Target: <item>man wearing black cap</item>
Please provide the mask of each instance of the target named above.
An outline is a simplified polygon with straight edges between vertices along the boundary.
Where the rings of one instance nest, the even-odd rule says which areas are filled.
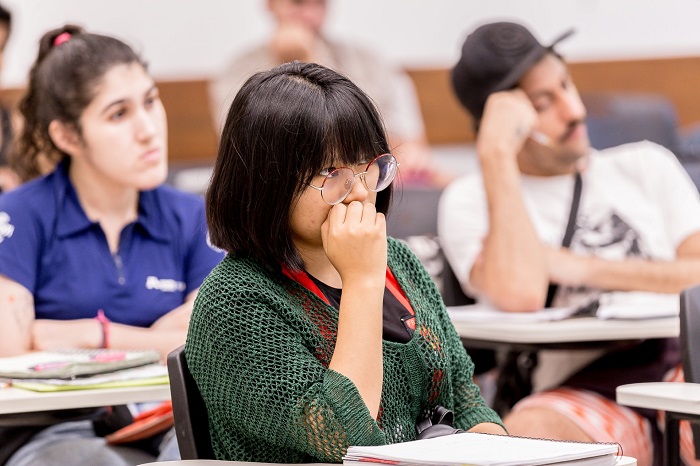
[[[439,211],[439,233],[446,256],[466,292],[505,311],[522,312],[538,310],[546,305],[577,306],[594,300],[604,290],[676,293],[700,281],[700,195],[674,155],[661,147],[645,141],[600,151],[591,150],[585,124],[586,111],[563,60],[552,47],[572,33],[566,33],[549,46],[542,45],[525,27],[514,23],[500,22],[480,26],[468,36],[452,75],[456,95],[474,118],[477,131],[476,149],[481,170],[454,182],[444,192]],[[660,380],[679,364],[677,340],[649,340],[620,353],[580,352],[573,354],[540,353],[540,361],[534,380],[537,393],[518,403],[504,421],[511,434],[576,440],[615,441],[622,444],[625,454],[638,458],[639,465],[651,464],[655,422],[613,402],[617,384]]]

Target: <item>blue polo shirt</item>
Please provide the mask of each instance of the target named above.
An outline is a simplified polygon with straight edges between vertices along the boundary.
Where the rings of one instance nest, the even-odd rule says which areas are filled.
[[[146,328],[163,315],[183,303],[186,295],[197,288],[224,254],[209,247],[203,202],[199,197],[165,186],[139,193],[138,219],[121,230],[118,253],[110,252],[105,234],[99,224],[87,218],[68,176],[68,163],[62,163],[54,172],[0,196],[0,273],[26,287],[34,295],[36,319],[64,320],[95,317],[100,308],[111,321]]]

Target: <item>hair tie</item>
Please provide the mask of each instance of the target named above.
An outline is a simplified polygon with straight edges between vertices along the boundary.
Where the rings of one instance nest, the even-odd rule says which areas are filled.
[[[63,32],[55,37],[53,41],[53,46],[56,47],[66,42],[71,38],[71,34],[68,32]]]

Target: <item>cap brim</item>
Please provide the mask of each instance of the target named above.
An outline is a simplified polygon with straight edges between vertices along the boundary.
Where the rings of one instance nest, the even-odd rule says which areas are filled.
[[[562,41],[566,39],[575,33],[575,28],[570,28],[560,35],[547,47],[543,46],[535,49],[523,58],[520,63],[511,70],[494,88],[492,92],[496,92],[510,89],[516,86],[524,74],[548,52],[553,51],[553,47]]]
[[[564,32],[553,41],[547,48],[551,49],[557,44],[562,41],[566,39],[575,33],[575,28],[570,28]]]

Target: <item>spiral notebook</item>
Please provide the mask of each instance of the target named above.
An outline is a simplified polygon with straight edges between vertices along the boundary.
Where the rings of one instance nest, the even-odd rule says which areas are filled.
[[[73,379],[138,367],[160,362],[161,358],[160,353],[156,351],[144,351],[105,349],[97,349],[93,350],[75,350],[43,351],[28,353],[20,356],[0,358],[0,378],[11,379]]]
[[[614,466],[617,460],[618,445],[613,443],[591,443],[563,441],[474,433],[462,433],[429,439],[379,446],[350,446],[342,463],[347,465],[360,464],[366,465],[377,464],[402,466],[423,465],[456,466],[529,466],[551,465],[568,466]]]

